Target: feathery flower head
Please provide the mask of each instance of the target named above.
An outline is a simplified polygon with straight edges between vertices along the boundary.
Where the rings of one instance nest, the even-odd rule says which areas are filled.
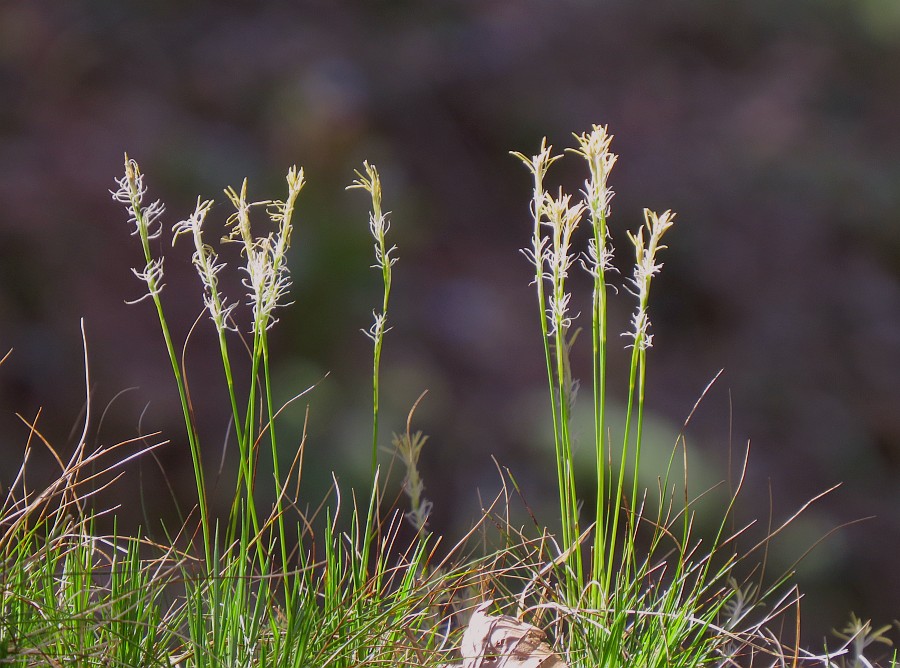
[[[594,224],[605,224],[605,219],[610,213],[610,203],[614,193],[608,186],[608,177],[617,160],[618,156],[609,150],[613,135],[608,134],[607,127],[594,125],[591,132],[574,135],[579,144],[579,148],[570,150],[582,156],[588,163],[590,178],[585,181],[584,193],[590,210],[595,219]]]
[[[631,320],[632,326],[631,330],[623,334],[633,339],[634,344],[644,349],[652,347],[652,336],[648,332],[650,324],[647,309],[651,279],[659,272],[663,265],[657,262],[657,253],[667,247],[659,243],[663,235],[673,226],[675,214],[669,209],[660,216],[648,209],[644,209],[645,223],[636,234],[629,232],[628,236],[635,248],[636,259],[633,277],[629,280],[630,286],[625,287],[637,298],[638,306]],[[645,241],[644,233],[646,229],[648,237]]]
[[[295,201],[305,182],[302,169],[292,167],[287,174],[288,196],[284,201],[264,200],[250,203],[247,199],[247,179],[243,181],[240,192],[230,187],[224,191],[235,208],[235,213],[230,216],[227,223],[232,229],[224,241],[236,240],[242,242],[245,265],[241,268],[247,275],[241,283],[248,289],[248,302],[252,308],[254,331],[268,330],[277,320],[273,315],[275,308],[284,304],[283,299],[291,284],[285,255],[289,247],[292,228],[292,218]],[[263,237],[253,238],[250,224],[250,212],[253,207],[265,207],[271,220],[278,225],[278,230]]]
[[[613,248],[609,242],[610,236],[606,221],[610,215],[610,204],[615,192],[608,186],[608,177],[618,157],[609,150],[613,135],[609,134],[606,126],[593,125],[591,132],[573,135],[578,143],[578,148],[569,150],[583,157],[588,164],[589,178],[585,180],[582,192],[591,215],[591,222],[594,232],[588,241],[588,248],[582,259],[582,265],[587,272],[597,280],[601,280],[605,272],[615,270],[612,264]]]
[[[561,155],[553,156],[552,151],[552,146],[548,146],[545,136],[541,143],[539,153],[530,158],[519,152],[511,152],[510,154],[520,159],[532,173],[534,181],[532,203],[532,214],[535,220],[536,227],[539,223],[544,200],[546,195],[543,185],[544,176],[552,163],[562,157]],[[535,245],[539,233],[535,229]]]
[[[142,271],[132,267],[131,271],[136,277],[147,285],[147,293],[134,300],[127,300],[126,303],[130,305],[135,304],[142,301],[148,297],[154,298],[158,296],[164,287],[163,278],[163,258],[149,260]]]
[[[385,270],[396,262],[398,258],[391,255],[396,249],[396,245],[387,247],[386,235],[390,229],[389,212],[382,212],[382,189],[380,176],[376,167],[364,160],[364,174],[356,170],[357,179],[345,189],[361,189],[369,192],[372,202],[372,209],[369,215],[369,226],[370,232],[375,242],[375,250],[376,262],[372,268]]]
[[[546,136],[542,140],[539,151],[536,155],[529,157],[520,152],[510,152],[510,154],[518,158],[522,161],[535,177],[543,178],[547,171],[550,165],[561,157],[560,155],[554,156],[552,153],[552,146],[548,146]]]
[[[218,329],[235,329],[234,324],[230,322],[229,316],[237,304],[226,304],[226,299],[220,295],[218,288],[218,275],[225,266],[225,262],[220,262],[217,254],[214,249],[202,240],[202,226],[213,204],[212,200],[202,200],[198,198],[195,210],[189,217],[173,226],[173,247],[177,238],[182,235],[191,235],[195,250],[192,257],[192,261],[204,287],[204,304]]]
[[[282,256],[289,246],[292,230],[292,218],[296,200],[300,192],[306,183],[303,169],[292,166],[285,177],[288,187],[288,196],[284,201],[278,200],[266,202],[266,206],[269,217],[279,230],[277,234],[279,251]]]
[[[127,221],[135,227],[131,235],[139,235],[144,253],[145,264],[143,270],[132,269],[133,274],[147,285],[148,292],[131,304],[140,301],[147,297],[157,298],[163,288],[163,258],[154,259],[151,254],[149,240],[158,237],[161,233],[161,224],[159,220],[165,209],[161,201],[157,200],[147,206],[142,205],[147,189],[143,181],[143,176],[136,161],[130,158],[125,154],[125,173],[122,178],[114,179],[119,189],[110,192],[113,200],[125,204],[129,217]]]
[[[546,196],[542,207],[546,220],[543,224],[550,228],[549,241],[543,248],[542,277],[550,283],[548,298],[548,332],[559,339],[570,326],[573,318],[568,315],[568,308],[571,295],[565,288],[568,271],[575,259],[575,255],[571,249],[572,236],[582,218],[586,208],[583,202],[571,203],[571,196],[564,194],[561,189],[557,198]]]
[[[571,250],[571,243],[572,237],[580,222],[586,209],[585,204],[581,201],[571,204],[571,196],[563,193],[561,189],[557,198],[546,196],[544,201],[543,210],[546,220],[542,223],[550,229],[550,242],[544,253],[544,259],[551,274],[564,279],[575,258]]]
[[[161,227],[158,223],[160,217],[166,208],[159,199],[145,207],[142,203],[147,190],[143,180],[143,176],[136,161],[128,158],[126,153],[125,158],[125,175],[121,178],[115,179],[118,189],[110,192],[114,201],[125,203],[129,216],[128,222],[135,226],[132,234],[144,236],[148,239],[156,238],[161,232]]]

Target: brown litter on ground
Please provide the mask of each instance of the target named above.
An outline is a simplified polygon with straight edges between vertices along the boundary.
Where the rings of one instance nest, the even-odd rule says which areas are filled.
[[[568,664],[552,651],[543,630],[509,615],[490,615],[485,612],[492,604],[492,600],[487,600],[476,608],[461,641],[462,668],[568,668]]]

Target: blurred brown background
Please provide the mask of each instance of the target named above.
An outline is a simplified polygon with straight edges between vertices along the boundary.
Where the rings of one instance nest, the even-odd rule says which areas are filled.
[[[507,151],[535,152],[543,135],[560,150],[593,123],[609,124],[620,159],[612,175],[614,241],[623,273],[632,258],[623,230],[640,224],[642,206],[679,212],[651,307],[656,346],[651,353],[648,405],[663,455],[707,382],[724,367],[688,433],[697,490],[726,477],[751,437],[751,466],[740,516],[778,524],[815,493],[844,482],[773,544],[769,567],[773,576],[837,524],[875,515],[830,537],[800,565],[798,578],[805,593],[804,629],[814,643],[852,611],[884,623],[900,615],[896,557],[900,540],[900,161],[900,5],[894,0],[703,1],[473,0],[334,2],[131,3],[94,1],[0,3],[0,347],[15,351],[0,371],[3,482],[17,470],[28,431],[12,414],[44,412],[40,424],[47,438],[67,454],[76,440],[84,394],[79,318],[85,317],[95,402],[91,441],[107,444],[158,429],[174,441],[158,455],[184,506],[191,502],[192,476],[174,388],[151,304],[124,305],[142,294],[130,270],[141,258],[120,206],[107,196],[127,151],[146,172],[151,197],[164,199],[169,225],[190,213],[198,194],[219,201],[211,217],[219,225],[229,213],[220,190],[248,176],[253,199],[282,197],[284,171],[295,162],[306,167],[309,184],[301,196],[293,252],[294,302],[273,332],[279,394],[284,400],[331,373],[312,394],[306,493],[313,504],[326,492],[332,468],[348,486],[365,479],[369,453],[369,342],[360,334],[380,296],[366,225],[367,199],[343,190],[364,158],[380,166],[399,255],[384,363],[384,441],[403,428],[407,411],[423,388],[430,390],[414,424],[431,435],[422,465],[436,530],[457,534],[477,512],[477,489],[487,495],[498,486],[491,454],[516,473],[538,514],[553,522],[552,444],[546,437],[543,363],[528,264],[516,250],[529,243],[529,174]],[[204,320],[188,349],[188,373],[212,468],[216,469],[228,421],[215,345]],[[174,508],[156,463],[146,458],[116,487],[128,521],[154,526]],[[168,248],[164,296],[176,336],[185,335],[202,307],[186,247]],[[284,415],[282,443],[296,445],[305,406],[302,400]],[[575,191],[584,175],[570,157],[551,180]],[[631,305],[624,292],[615,305],[613,331],[624,330]],[[621,396],[625,354],[613,361],[613,390]]]

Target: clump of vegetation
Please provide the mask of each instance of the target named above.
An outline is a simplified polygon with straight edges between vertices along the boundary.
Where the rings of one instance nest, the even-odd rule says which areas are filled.
[[[13,665],[184,666],[460,666],[464,668],[582,666],[703,666],[761,662],[772,665],[808,663],[871,665],[863,651],[885,633],[858,620],[844,632],[845,647],[818,657],[786,645],[770,629],[770,622],[799,607],[798,595],[785,578],[758,584],[737,581],[739,557],[728,529],[732,506],[725,507],[715,539],[703,545],[693,534],[692,499],[677,498],[674,471],[685,443],[676,443],[652,504],[639,484],[650,329],[650,291],[675,214],[644,211],[644,224],[627,236],[634,253],[634,269],[623,285],[636,301],[626,341],[630,351],[624,431],[615,441],[608,423],[608,305],[613,289],[609,175],[616,161],[605,126],[575,136],[574,156],[585,161],[588,176],[580,194],[550,193],[543,185],[549,168],[559,158],[544,141],[534,157],[516,153],[532,175],[532,243],[524,252],[533,265],[557,466],[560,533],[538,524],[529,532],[505,521],[511,477],[467,538],[447,549],[427,527],[431,506],[417,465],[428,437],[412,430],[411,419],[391,443],[406,472],[403,486],[410,508],[387,507],[379,456],[380,365],[396,256],[378,170],[366,162],[350,187],[370,194],[369,227],[384,295],[367,334],[373,342],[371,476],[369,489],[347,501],[335,481],[333,501],[316,518],[300,514],[299,486],[307,435],[281,433],[277,419],[283,406],[273,394],[268,335],[286,301],[291,282],[286,256],[293,237],[295,210],[305,182],[303,169],[289,169],[284,200],[250,201],[247,182],[224,191],[233,208],[225,241],[240,244],[249,319],[218,288],[224,265],[205,231],[213,202],[199,198],[194,212],[171,228],[172,239],[191,242],[205,308],[216,333],[239,463],[228,517],[212,515],[203,450],[177,346],[166,319],[163,256],[154,256],[152,240],[165,234],[162,202],[147,203],[148,187],[136,161],[128,158],[112,198],[124,204],[144,261],[135,271],[156,311],[181,403],[197,494],[195,507],[182,527],[159,540],[146,536],[98,535],[90,496],[114,481],[123,463],[166,444],[151,433],[137,454],[120,455],[126,443],[89,452],[90,402],[81,440],[67,460],[44,440],[34,424],[18,474],[8,485],[0,516],[0,663]],[[577,390],[569,359],[574,340],[570,282],[579,266],[591,282],[591,394],[596,504],[586,510],[576,484],[571,420]],[[59,476],[46,486],[33,488],[26,473],[36,442],[45,445],[59,464]],[[478,552],[470,537],[491,531],[499,548]],[[262,211],[274,231],[255,236],[250,220]],[[258,481],[269,479],[275,502],[261,508]],[[249,355],[249,377],[235,378],[235,355]],[[581,253],[574,246],[577,227],[589,226],[588,245]],[[273,471],[258,470],[260,448],[271,450]],[[278,466],[285,447],[295,452],[287,471]],[[404,520],[416,528],[410,539],[401,538]]]

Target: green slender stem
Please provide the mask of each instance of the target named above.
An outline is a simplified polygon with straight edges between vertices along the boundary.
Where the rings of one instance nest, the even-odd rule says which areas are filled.
[[[612,139],[605,126],[593,125],[591,132],[574,135],[579,147],[572,150],[586,161],[589,169],[589,178],[585,183],[584,196],[590,214],[592,234],[585,265],[593,280],[591,309],[592,380],[596,487],[595,524],[592,554],[592,581],[598,584],[591,589],[591,600],[595,609],[605,607],[609,592],[601,586],[604,581],[604,558],[609,550],[615,552],[615,537],[608,536],[609,522],[607,476],[611,476],[607,469],[607,441],[605,433],[606,392],[607,300],[606,271],[610,250],[607,246],[607,218],[612,192],[607,185],[609,174],[618,157],[609,150]]]
[[[362,568],[367,570],[372,544],[380,530],[379,507],[380,495],[378,487],[378,446],[380,407],[380,367],[392,282],[392,267],[396,259],[390,255],[396,247],[388,245],[386,237],[391,224],[382,208],[382,190],[380,176],[376,167],[364,161],[364,173],[356,171],[357,178],[347,189],[365,189],[370,195],[372,206],[369,219],[369,228],[375,242],[375,253],[376,263],[373,267],[381,270],[383,294],[381,313],[374,313],[375,323],[365,332],[373,342],[372,381],[372,409],[373,413],[371,455],[371,491],[362,538]]]
[[[636,515],[639,480],[639,473],[641,457],[644,414],[644,405],[646,381],[646,362],[647,350],[642,347],[639,352],[638,369],[638,393],[635,438],[634,469],[632,482],[630,516],[633,523],[636,519]]]
[[[620,461],[616,489],[611,506],[612,522],[607,556],[607,567],[604,583],[604,591],[609,591],[611,585],[615,554],[614,548],[617,541],[617,536],[624,492],[624,481],[628,458],[630,434],[634,406],[636,382],[640,354],[639,345],[635,342],[632,352],[629,374],[628,391],[628,399],[625,418],[625,422]],[[626,546],[630,543],[626,539]]]
[[[391,262],[384,232],[376,235],[379,250],[377,256],[382,258],[381,265],[383,288],[383,295],[381,315],[381,322],[375,337],[373,359],[373,421],[372,454],[372,473],[373,479],[377,466],[378,431],[380,400],[379,391],[380,368],[381,356],[385,329],[383,324],[386,322],[392,282]],[[373,196],[373,215],[376,220],[384,218],[381,207],[380,188],[379,182],[378,196]]]
[[[268,414],[268,426],[273,462],[273,474],[275,482],[276,498],[276,522],[278,527],[280,548],[282,563],[282,571],[286,576],[288,568],[287,546],[284,523],[284,506],[282,496],[283,483],[281,478],[275,424],[275,413],[272,395],[272,385],[270,371],[267,337],[263,337],[263,369],[265,385],[266,402]]]
[[[371,478],[374,479],[377,468],[378,438],[380,407],[380,368],[381,354],[383,343],[383,337],[380,333],[375,340],[373,350],[372,383],[372,399],[373,421],[372,438],[371,461]]]
[[[224,371],[232,414],[232,421],[235,431],[235,436],[238,443],[243,444],[245,440],[240,415],[237,404],[237,400],[229,354],[225,332],[226,330],[224,326],[221,327],[217,326],[217,331],[221,357]]]
[[[576,488],[574,476],[574,464],[569,427],[570,419],[569,398],[566,394],[568,359],[564,334],[557,336],[555,347],[556,355],[557,385],[560,389],[559,396],[560,454],[558,465],[562,472],[561,502],[565,510],[563,517],[563,535],[564,549],[568,550],[573,548],[580,536]],[[568,603],[573,604],[578,600],[580,584],[583,580],[583,569],[580,546],[572,550],[571,559],[574,563],[575,581],[567,577]]]
[[[161,261],[154,260],[149,243],[149,229],[152,219],[162,213],[162,206],[157,203],[155,213],[150,213],[154,206],[145,209],[142,205],[142,179],[138,165],[126,155],[125,160],[126,178],[121,182],[122,190],[126,192],[141,243],[145,261],[145,271],[143,275],[147,283],[148,290],[155,307],[178,391],[193,464],[205,553],[209,557],[210,541],[209,516],[203,467],[198,438],[182,373],[160,297],[162,286],[159,282],[161,278]]]
[[[603,582],[603,558],[607,551],[606,536],[608,518],[606,508],[606,449],[605,426],[606,390],[607,302],[607,292],[605,277],[605,269],[602,262],[598,261],[595,267],[594,284],[592,298],[592,383],[594,407],[594,427],[596,466],[596,493],[594,543],[592,557],[592,578],[598,582]],[[606,229],[606,217],[602,210],[597,216],[592,206],[592,225],[595,248],[601,249],[605,243]],[[593,608],[599,609],[606,604],[609,593],[608,589],[595,589],[596,595],[593,601]]]
[[[259,519],[255,504],[256,465],[258,457],[259,439],[252,436],[258,432],[253,428],[257,421],[256,410],[258,377],[260,364],[263,356],[265,330],[261,330],[258,324],[254,323],[255,327],[249,388],[248,393],[244,432],[247,438],[243,451],[244,459],[242,466],[245,478],[244,488],[247,507],[240,513],[242,533],[247,534],[252,524],[253,534],[261,539],[257,541],[257,554],[262,562],[264,553],[260,532]]]
[[[372,267],[380,269],[382,280],[382,308],[380,313],[375,313],[375,321],[371,328],[365,332],[372,340],[374,344],[372,370],[372,399],[373,417],[371,459],[371,476],[374,480],[377,468],[379,413],[380,413],[380,365],[383,339],[385,332],[392,281],[392,267],[396,259],[390,255],[396,248],[388,245],[386,237],[391,224],[382,208],[382,190],[380,176],[376,167],[364,161],[363,165],[364,173],[356,171],[357,179],[346,189],[363,189],[369,193],[372,205],[369,220],[369,228],[375,243],[375,252],[376,264]]]
[[[562,385],[554,378],[554,359],[551,349],[549,328],[547,318],[547,300],[544,283],[543,250],[545,243],[541,230],[546,192],[543,185],[543,177],[554,158],[550,157],[549,148],[542,144],[542,152],[530,162],[522,156],[518,156],[531,166],[534,180],[532,205],[533,226],[532,249],[534,254],[535,276],[534,282],[537,293],[537,298],[550,402],[555,454],[556,455],[560,513],[564,544],[568,546],[570,538],[570,532],[567,520],[568,513],[567,476],[562,464],[564,453],[560,427],[561,421],[558,402],[562,394]]]
[[[633,331],[629,333],[633,339],[629,378],[628,401],[617,488],[615,500],[616,504],[611,536],[615,539],[624,491],[624,475],[629,455],[632,420],[637,422],[634,447],[633,475],[628,512],[629,538],[625,542],[626,552],[623,556],[623,567],[627,576],[632,561],[637,519],[636,515],[643,428],[644,394],[646,370],[646,350],[650,347],[652,338],[648,331],[649,326],[648,309],[650,285],[653,277],[661,268],[656,259],[657,253],[666,247],[660,244],[661,238],[672,225],[674,215],[670,210],[660,216],[645,208],[645,225],[638,230],[637,234],[629,234],[636,253],[634,276],[630,281],[638,301],[637,309],[632,319]],[[611,569],[614,550],[609,550],[608,563]],[[645,240],[644,231],[649,235]],[[633,415],[637,409],[637,418]]]
[[[550,164],[555,161],[546,142],[542,142],[540,153],[530,159],[519,153],[513,153],[527,165],[534,178],[532,206],[533,226],[532,247],[525,254],[533,261],[550,401],[554,440],[563,549],[566,553],[564,575],[565,597],[569,605],[577,605],[584,576],[581,551],[577,543],[580,537],[577,497],[571,436],[569,429],[571,390],[567,333],[570,321],[565,309],[569,298],[565,285],[568,269],[573,260],[570,250],[571,237],[584,211],[584,204],[569,206],[570,198],[561,193],[558,199],[550,198],[543,187],[543,179]],[[542,225],[550,226],[550,234],[546,238],[542,232]],[[549,293],[544,286],[544,280],[550,283]]]
[[[219,345],[219,350],[225,377],[236,438],[240,449],[239,469],[235,499],[239,497],[246,472],[244,467],[246,443],[240,415],[238,409],[226,333],[228,329],[227,323],[234,306],[226,307],[219,291],[218,274],[224,268],[224,264],[219,263],[215,250],[203,241],[203,225],[213,205],[212,201],[199,199],[193,214],[173,227],[173,245],[179,236],[186,234],[192,237],[194,248],[192,261],[204,286],[205,292],[204,301],[215,327]],[[237,505],[232,508],[232,521],[236,517]]]
[[[204,539],[205,551],[209,550],[210,537],[208,503],[206,496],[206,487],[201,454],[195,425],[194,425],[183,377],[180,366],[177,361],[171,335],[164,316],[160,299],[156,294],[153,299],[159,318],[163,335],[178,389],[186,431],[188,437],[198,497]]]

